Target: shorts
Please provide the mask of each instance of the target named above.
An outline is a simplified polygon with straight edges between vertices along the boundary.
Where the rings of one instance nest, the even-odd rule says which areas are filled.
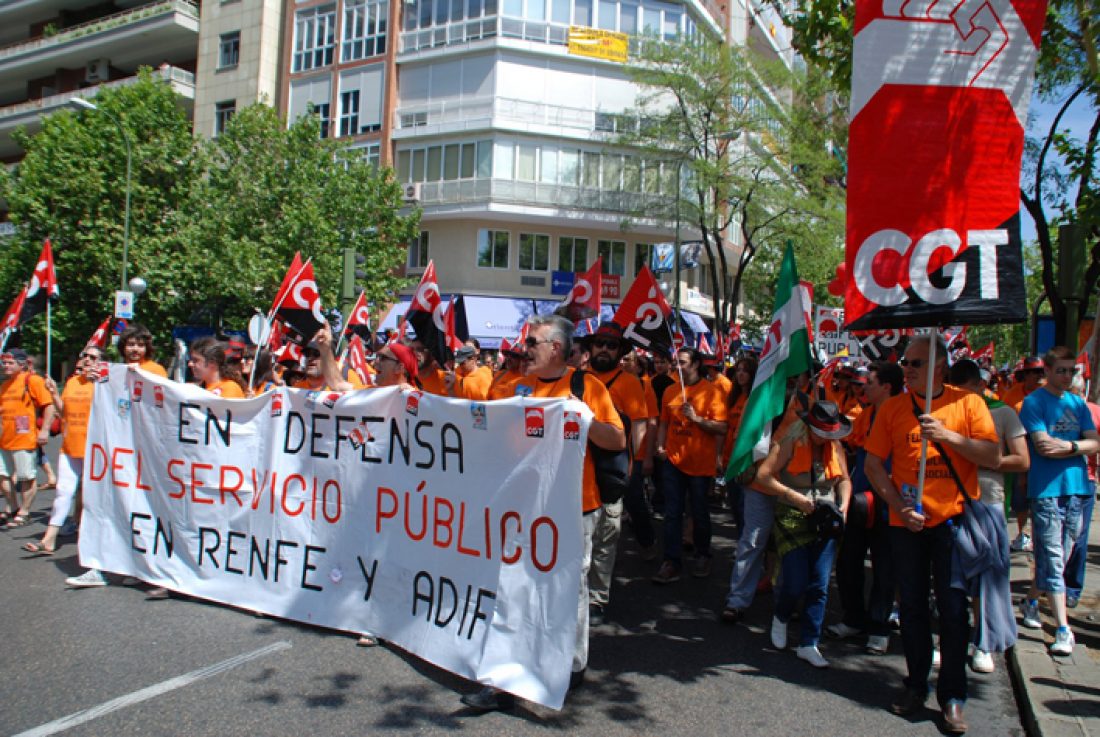
[[[35,480],[37,476],[36,450],[0,450],[0,476],[10,477],[17,481]]]
[[[1039,591],[1054,593],[1065,592],[1064,577],[1065,563],[1079,534],[1082,521],[1083,496],[1059,496],[1031,499],[1031,514],[1032,520],[1035,568],[1035,585]]]

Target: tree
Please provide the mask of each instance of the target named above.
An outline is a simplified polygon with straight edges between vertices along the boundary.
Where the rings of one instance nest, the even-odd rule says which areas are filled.
[[[749,266],[760,253],[780,253],[786,240],[794,240],[800,263],[805,254],[838,258],[842,248],[843,164],[830,154],[830,147],[845,136],[822,93],[822,81],[760,58],[750,50],[707,39],[662,42],[646,38],[630,73],[643,90],[634,109],[625,116],[639,122],[635,129],[620,136],[617,142],[643,151],[647,161],[663,160],[677,169],[680,186],[676,206],[679,215],[699,233],[711,264],[711,287],[716,299],[716,332],[725,333],[727,322],[734,318]],[[771,312],[767,290],[752,295],[746,307]],[[730,265],[727,251],[735,256]]]

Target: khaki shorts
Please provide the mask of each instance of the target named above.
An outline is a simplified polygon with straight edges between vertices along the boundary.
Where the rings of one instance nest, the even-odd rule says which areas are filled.
[[[37,476],[36,450],[0,450],[0,476],[12,477],[15,481],[35,480]]]

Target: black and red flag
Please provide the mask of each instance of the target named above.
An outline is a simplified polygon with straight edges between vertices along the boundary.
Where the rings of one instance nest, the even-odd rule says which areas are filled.
[[[325,323],[318,290],[314,277],[311,260],[303,262],[297,252],[291,266],[287,273],[277,294],[270,313],[271,318],[280,320],[288,330],[287,338],[301,345],[307,344]]]
[[[346,359],[346,363],[347,367],[355,371],[364,382],[370,383],[372,374],[367,363],[365,350],[363,340],[359,335],[353,335],[349,341]]]
[[[405,314],[405,318],[415,331],[417,340],[425,346],[441,367],[450,360],[445,317],[445,308],[441,299],[433,260],[429,262]]]
[[[653,274],[647,265],[642,270],[635,279],[614,317],[614,323],[623,326],[623,336],[637,347],[649,351],[671,352],[673,341],[672,329],[670,323],[672,312]]]
[[[8,309],[0,322],[0,332],[8,333],[18,328],[21,323],[20,318],[25,301],[27,290],[26,284],[20,292]]]
[[[602,257],[600,257],[587,272],[578,275],[570,292],[559,306],[554,310],[554,314],[560,315],[575,323],[591,318],[599,316],[601,305],[602,279]]]
[[[112,317],[109,316],[102,322],[89,339],[86,345],[105,349],[107,346],[109,334],[111,329]]]
[[[345,334],[351,334],[359,336],[366,341],[371,342],[371,336],[370,315],[366,301],[365,292],[360,292],[357,300],[347,318],[345,325]]]
[[[457,300],[453,298],[446,310],[444,321],[446,332],[447,346],[453,352],[457,351],[465,345],[462,340],[457,337],[455,326],[455,316]]]
[[[46,311],[48,302],[55,302],[59,296],[59,287],[55,270],[50,240],[46,239],[32,276],[26,290],[26,294],[19,318],[20,326],[39,314]]]

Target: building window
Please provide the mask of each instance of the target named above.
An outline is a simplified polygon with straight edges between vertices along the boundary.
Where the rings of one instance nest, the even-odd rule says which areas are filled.
[[[419,236],[410,240],[408,246],[408,254],[407,267],[410,269],[423,269],[427,267],[430,258],[429,251],[429,231],[420,231]]]
[[[225,132],[230,120],[236,112],[235,104],[235,100],[216,102],[215,107],[214,136],[218,136]]]
[[[328,138],[330,134],[330,126],[331,122],[330,115],[330,103],[326,103],[313,104],[313,112],[319,117],[320,129],[320,139]]]
[[[340,115],[339,136],[357,135],[358,131],[359,103],[360,94],[359,90],[351,90],[353,91],[342,92],[340,96]]]
[[[550,239],[548,235],[539,234],[519,233],[519,249],[518,262],[520,270],[531,271],[547,271],[549,267],[549,255]]]
[[[599,240],[597,244],[598,255],[602,258],[602,265],[601,272],[604,274],[625,276],[626,246],[625,241]]]
[[[653,244],[637,243],[635,249],[634,276],[636,276],[641,272],[642,268],[652,263]]]
[[[295,18],[295,36],[292,72],[300,72],[332,64],[335,46],[335,5],[326,5],[321,7],[298,11]]]
[[[509,258],[510,234],[506,231],[501,231],[482,229],[478,231],[477,254],[477,260],[478,266],[484,268],[507,269],[509,265]]]
[[[220,35],[219,49],[218,70],[234,68],[239,64],[240,46],[240,30]]]
[[[558,271],[581,272],[587,268],[587,260],[588,238],[560,237],[558,252]]]
[[[477,178],[487,178],[491,176],[492,154],[492,141],[485,141],[445,144],[423,148],[402,150],[397,153],[396,175],[400,182],[443,181]]]
[[[385,53],[388,12],[388,2],[384,0],[349,0],[345,5],[341,59],[346,62],[362,59]]]

